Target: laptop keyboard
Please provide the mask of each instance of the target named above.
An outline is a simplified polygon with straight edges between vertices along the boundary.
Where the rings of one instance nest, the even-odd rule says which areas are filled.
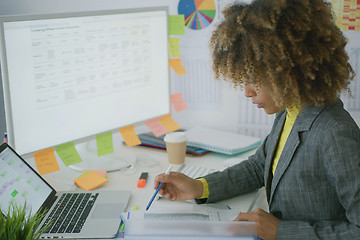
[[[44,233],[79,233],[81,230],[98,196],[98,193],[64,193],[60,198],[56,205],[46,220],[44,226],[51,222],[51,224]]]
[[[215,172],[215,169],[211,169],[199,166],[189,165],[186,164],[182,165],[178,171],[192,178],[198,178],[206,175],[210,173]]]

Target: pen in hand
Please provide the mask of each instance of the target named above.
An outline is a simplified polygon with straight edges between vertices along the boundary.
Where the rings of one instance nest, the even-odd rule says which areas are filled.
[[[161,188],[163,184],[162,181],[158,186],[150,200],[146,208],[146,212],[149,209],[154,199]],[[173,165],[169,165],[168,169],[166,170],[165,175],[168,175],[170,173],[172,166]]]

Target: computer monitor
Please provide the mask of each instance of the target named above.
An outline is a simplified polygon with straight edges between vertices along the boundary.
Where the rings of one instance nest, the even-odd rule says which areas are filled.
[[[98,134],[110,131],[116,132],[121,127],[144,122],[170,113],[170,79],[168,57],[168,7],[157,7],[141,9],[104,10],[100,11],[8,16],[0,16],[1,66],[8,142],[19,154],[23,155],[72,141],[79,141],[90,138]]]

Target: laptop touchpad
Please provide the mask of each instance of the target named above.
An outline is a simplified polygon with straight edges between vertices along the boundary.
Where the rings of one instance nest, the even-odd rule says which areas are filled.
[[[91,217],[92,218],[119,218],[122,212],[123,207],[122,204],[98,204],[95,209]]]

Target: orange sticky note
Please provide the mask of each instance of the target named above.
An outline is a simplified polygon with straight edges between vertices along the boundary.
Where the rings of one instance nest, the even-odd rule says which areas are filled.
[[[160,121],[156,118],[145,122],[145,124],[152,132],[156,137],[159,137],[167,133],[168,131]]]
[[[89,171],[87,172],[86,172],[79,177],[74,180],[74,183],[78,186],[87,191],[92,190],[108,182],[108,179],[103,176],[100,174],[94,171]]]
[[[36,164],[38,170],[40,175],[42,175],[60,170],[59,166],[56,159],[54,151],[54,148],[50,148],[36,152],[33,154]]]
[[[177,94],[172,94],[170,97],[171,102],[176,112],[179,112],[184,110],[187,109],[187,105],[183,97],[182,93],[175,93]]]
[[[180,58],[176,58],[172,59],[169,59],[169,63],[171,67],[175,72],[178,75],[182,75],[186,73],[187,73],[187,72],[182,63]]]
[[[120,132],[127,146],[133,146],[140,145],[141,143],[141,142],[135,131],[134,126],[135,125],[131,125],[131,126],[124,127],[119,129]]]
[[[159,118],[160,123],[170,132],[172,132],[180,129],[180,127],[173,119],[170,114],[168,114],[164,116]]]

